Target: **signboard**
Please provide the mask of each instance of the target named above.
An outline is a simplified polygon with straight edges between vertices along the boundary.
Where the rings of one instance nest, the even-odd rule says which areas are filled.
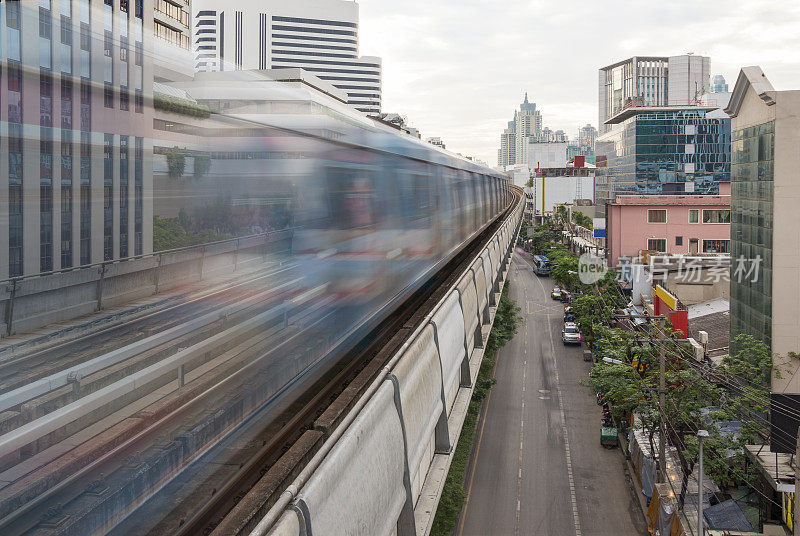
[[[655,290],[656,294],[663,302],[669,309],[673,311],[677,309],[677,300],[674,296],[659,285],[656,285]]]
[[[604,218],[593,218],[593,228],[596,229],[605,229],[606,227],[606,219]]]
[[[606,230],[604,229],[599,229],[595,228],[594,230],[593,228],[593,234],[594,238],[606,238]]]

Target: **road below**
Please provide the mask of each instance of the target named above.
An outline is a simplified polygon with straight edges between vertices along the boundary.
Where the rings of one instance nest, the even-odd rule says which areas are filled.
[[[495,373],[497,383],[491,390],[478,422],[473,448],[476,454],[467,473],[467,499],[456,535],[463,536],[509,535],[588,536],[647,534],[645,520],[630,484],[624,457],[620,449],[605,450],[599,443],[601,413],[591,392],[578,382],[587,377],[591,364],[582,361],[582,348],[563,346],[560,336],[563,325],[563,305],[549,298],[553,283],[548,277],[539,278],[533,272],[528,260],[517,251],[514,255],[510,277],[510,297],[519,304],[524,321],[516,336],[500,352]]]

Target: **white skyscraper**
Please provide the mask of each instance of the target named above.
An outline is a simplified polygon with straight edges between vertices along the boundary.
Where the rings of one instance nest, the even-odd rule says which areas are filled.
[[[709,91],[710,85],[710,57],[687,54],[686,55],[665,57],[636,56],[599,69],[599,111],[599,130],[601,134],[611,129],[605,122],[624,108],[631,106],[691,105],[699,103],[700,96]]]
[[[341,0],[239,0],[234,7],[228,8],[216,0],[194,0],[192,4],[193,12],[193,39],[197,71],[211,71],[260,69],[302,68],[348,93],[348,104],[364,112],[372,114],[379,113],[381,108],[381,58],[369,56],[358,56],[358,27],[359,7],[356,2]]]

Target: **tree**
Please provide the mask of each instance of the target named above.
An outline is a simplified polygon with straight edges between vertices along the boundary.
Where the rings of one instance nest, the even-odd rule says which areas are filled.
[[[572,217],[573,215],[573,222],[582,227],[589,229],[593,229],[593,220],[588,216],[578,211],[574,211]]]
[[[185,230],[176,219],[165,218],[155,215],[153,225],[153,247],[155,252],[180,248],[189,245],[188,237]]]
[[[168,175],[172,178],[179,178],[183,176],[185,169],[185,150],[181,150],[176,146],[166,152]]]
[[[211,165],[211,161],[210,156],[206,155],[194,155],[194,174],[195,178],[200,178],[204,176],[209,172]]]

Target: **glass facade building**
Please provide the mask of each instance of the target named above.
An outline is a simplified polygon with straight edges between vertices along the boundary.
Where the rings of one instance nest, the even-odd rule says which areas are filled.
[[[748,127],[734,132],[731,146],[732,162],[732,220],[731,224],[732,258],[760,259],[758,277],[748,278],[731,285],[730,305],[731,309],[731,338],[741,333],[749,333],[771,345],[772,311],[772,257],[773,239],[774,121]]]
[[[680,195],[685,194],[712,195],[718,193],[718,182],[730,181],[730,118],[708,117],[705,109],[654,110],[635,110],[613,130],[598,138],[596,142],[597,166],[596,196],[600,211],[619,194],[649,195],[660,194]]]

